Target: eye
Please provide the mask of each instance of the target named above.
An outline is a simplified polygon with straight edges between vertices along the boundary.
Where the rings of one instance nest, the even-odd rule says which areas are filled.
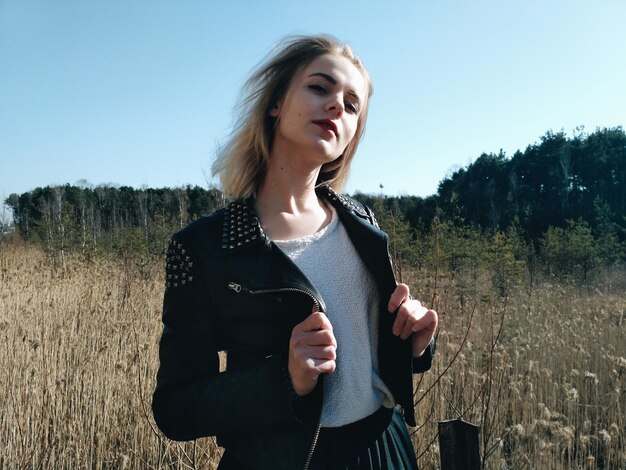
[[[314,91],[320,94],[326,94],[327,90],[323,85],[315,84],[311,84],[313,85],[309,85],[309,88]]]
[[[346,109],[350,111],[352,113],[356,113],[358,110],[358,105],[355,103],[351,101],[347,100],[344,104],[345,108]]]

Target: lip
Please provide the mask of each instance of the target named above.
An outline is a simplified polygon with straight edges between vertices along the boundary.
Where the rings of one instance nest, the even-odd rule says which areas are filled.
[[[328,131],[332,131],[336,137],[337,135],[338,137],[338,132],[336,124],[331,120],[329,119],[323,119],[319,120],[312,121],[314,122],[312,123],[316,124],[324,129]]]

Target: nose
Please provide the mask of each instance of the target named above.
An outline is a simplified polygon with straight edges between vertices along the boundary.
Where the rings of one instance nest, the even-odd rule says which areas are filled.
[[[325,108],[327,112],[331,113],[338,118],[341,117],[345,109],[342,97],[338,94],[334,94],[329,97],[328,103],[327,101]]]

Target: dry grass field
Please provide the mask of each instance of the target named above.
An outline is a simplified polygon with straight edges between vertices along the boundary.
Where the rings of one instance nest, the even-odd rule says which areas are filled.
[[[26,246],[0,245],[0,468],[214,468],[220,453],[212,437],[183,445],[166,440],[155,427],[149,406],[157,365],[157,345],[161,330],[162,262],[152,259],[102,260],[87,262],[69,258],[65,269],[52,270],[43,251]],[[617,275],[592,288],[547,283],[513,290],[507,298],[493,293],[479,277],[461,286],[458,281],[438,282],[436,304],[442,318],[436,362],[431,373],[417,377],[416,407],[420,428],[412,430],[421,469],[439,468],[437,421],[460,417],[481,426],[480,443],[485,469],[626,469],[625,433],[626,383],[626,282]],[[430,300],[435,289],[431,278],[416,274],[413,278],[414,290]]]

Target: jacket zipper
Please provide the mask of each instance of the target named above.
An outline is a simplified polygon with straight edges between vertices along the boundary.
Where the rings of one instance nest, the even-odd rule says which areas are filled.
[[[237,293],[243,292],[252,295],[282,292],[298,292],[303,293],[312,299],[317,308],[318,311],[322,312],[321,303],[312,293],[305,289],[288,287],[271,289],[250,289],[237,283],[230,281],[227,287]],[[313,437],[304,465],[303,470],[308,470],[319,436],[321,429],[321,421],[323,405],[324,383],[322,376],[321,388],[322,398],[322,405],[320,408],[315,431]]]
[[[274,293],[279,292],[299,292],[305,294],[312,299],[316,306],[317,310],[323,313],[323,309],[321,308],[321,304],[313,294],[307,290],[299,288],[286,287],[282,288],[268,289],[250,289],[237,283],[233,282],[229,282],[228,288],[238,293],[242,292],[253,295],[262,294]]]
[[[321,429],[321,421],[323,405],[324,389],[324,384],[323,375],[320,378],[321,381],[322,405],[320,409],[316,425],[316,428],[312,440],[304,465],[303,470],[308,470],[313,454],[317,444]]]

